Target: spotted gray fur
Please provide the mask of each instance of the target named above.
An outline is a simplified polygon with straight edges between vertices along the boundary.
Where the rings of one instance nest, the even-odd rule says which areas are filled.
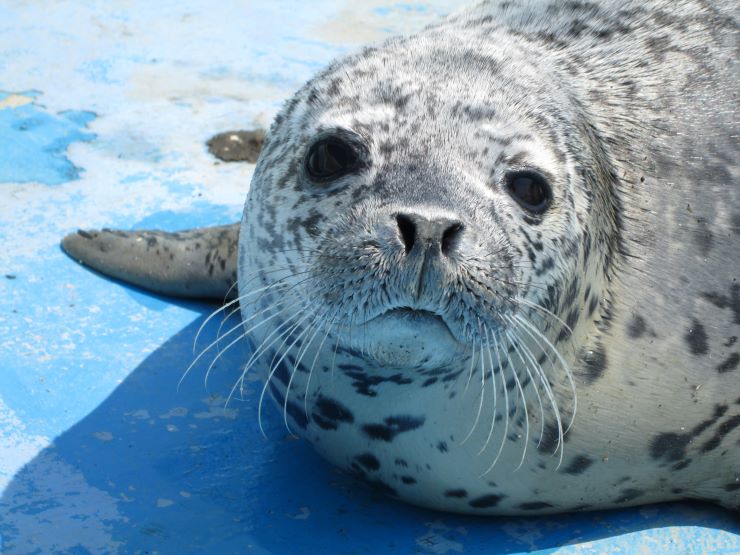
[[[292,398],[316,416],[315,404],[326,395],[339,400],[352,417],[334,425],[313,416],[301,433],[331,462],[387,486],[397,497],[422,505],[462,512],[526,514],[625,506],[687,497],[704,498],[737,508],[738,430],[737,323],[737,126],[737,20],[728,3],[642,2],[485,2],[410,37],[397,38],[335,62],[307,84],[285,106],[269,131],[245,208],[240,247],[240,282],[253,279],[260,301],[243,303],[243,318],[280,314],[252,333],[265,352],[264,369],[288,351],[293,358],[286,384],[280,383],[280,401]],[[339,136],[358,145],[360,169],[326,186],[313,183],[303,167],[307,150],[320,136]],[[452,251],[405,252],[397,214],[434,222],[461,222],[465,229]],[[544,215],[526,214],[505,191],[502,180],[506,170],[535,167],[553,183],[555,201]],[[432,313],[445,322],[453,342],[422,320],[385,319],[388,310],[401,307]],[[401,479],[392,462],[399,458],[409,464]],[[567,383],[570,370],[575,381],[575,396]],[[380,319],[391,332],[372,327]]]
[[[733,2],[647,0],[598,2],[514,1],[484,2],[411,36],[395,38],[337,61],[308,82],[279,112],[266,138],[247,199],[239,239],[239,297],[246,333],[256,349],[243,371],[261,371],[265,377],[258,413],[267,394],[275,399],[290,430],[307,439],[328,460],[368,481],[380,491],[412,503],[444,510],[482,514],[533,514],[618,507],[684,498],[706,499],[735,510],[740,506],[740,384],[738,378],[740,321],[738,167],[738,11]],[[356,170],[328,184],[315,183],[305,171],[306,154],[316,140],[330,135],[352,144],[359,156]],[[505,191],[506,172],[535,167],[552,185],[553,203],[542,215],[527,212]],[[420,242],[410,244],[401,221],[412,221]],[[454,239],[444,247],[438,232],[455,227]]]

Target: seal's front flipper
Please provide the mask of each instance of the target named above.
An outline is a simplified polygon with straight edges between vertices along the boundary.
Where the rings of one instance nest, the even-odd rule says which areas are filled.
[[[239,224],[233,224],[171,233],[159,231],[80,230],[65,237],[60,245],[68,255],[81,263],[107,275],[158,293],[179,297],[215,299],[220,301],[237,298],[236,278]]]

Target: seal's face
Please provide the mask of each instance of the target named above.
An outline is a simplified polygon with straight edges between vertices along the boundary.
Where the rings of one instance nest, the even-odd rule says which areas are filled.
[[[568,99],[556,93],[543,70],[521,60],[510,44],[505,56],[495,49],[482,55],[477,44],[445,49],[443,56],[428,44],[441,39],[432,32],[420,38],[392,41],[380,50],[369,50],[330,67],[290,100],[270,131],[251,186],[240,243],[240,286],[244,316],[256,347],[270,371],[266,381],[289,419],[334,462],[358,470],[352,444],[375,438],[358,415],[385,420],[391,444],[396,434],[423,428],[425,403],[450,403],[475,379],[480,400],[469,401],[432,434],[417,430],[419,441],[386,449],[387,458],[410,460],[421,444],[478,436],[492,454],[473,463],[476,475],[491,468],[495,452],[520,464],[524,461],[502,449],[507,441],[528,443],[531,419],[545,432],[545,424],[559,440],[565,427],[564,408],[573,406],[566,352],[557,345],[590,317],[575,308],[585,300],[593,309],[598,287],[585,286],[582,277],[601,274],[608,265],[603,251],[590,253],[588,236],[610,219],[591,210],[597,164],[576,123]],[[483,389],[490,387],[507,396],[505,404],[483,410]],[[409,407],[416,405],[416,427],[407,427]],[[506,418],[506,428],[496,436],[493,424]],[[477,427],[482,414],[492,425]],[[430,504],[429,499],[407,496],[412,500]]]

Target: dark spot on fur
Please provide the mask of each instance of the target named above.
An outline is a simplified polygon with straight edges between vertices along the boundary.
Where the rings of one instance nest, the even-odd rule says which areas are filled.
[[[578,455],[572,459],[567,468],[563,471],[569,474],[577,475],[582,473],[590,467],[594,463],[593,459],[583,455]]]
[[[692,461],[691,459],[687,459],[680,461],[679,461],[670,468],[674,471],[678,471],[682,470],[690,465]]]
[[[337,429],[339,423],[350,423],[354,422],[354,418],[352,412],[338,402],[327,397],[321,396],[316,402],[314,408],[317,412],[313,412],[312,417],[319,427],[326,430],[332,430]]]
[[[718,308],[729,308],[732,310],[735,324],[740,324],[740,284],[733,284],[730,288],[729,295],[723,295],[719,293],[712,292],[708,293],[702,293],[703,298]]]
[[[279,381],[285,386],[287,387],[290,379],[290,373],[286,365],[284,360],[274,368],[274,377]]]
[[[365,370],[355,366],[347,365],[339,365],[339,368],[343,370],[345,374],[353,380],[352,385],[357,393],[365,396],[372,397],[378,396],[375,387],[383,383],[389,382],[398,385],[407,385],[413,383],[413,380],[399,373],[389,376],[370,375]]]
[[[671,462],[675,462],[684,458],[687,445],[689,444],[690,438],[687,434],[680,434],[669,432],[657,434],[652,440],[650,446],[650,452],[653,459],[664,459]]]
[[[384,482],[380,480],[366,480],[366,482],[370,487],[375,492],[390,496],[397,497],[398,495],[395,489],[390,486]]]
[[[385,418],[383,424],[366,424],[362,426],[362,430],[366,436],[371,439],[391,442],[398,434],[414,430],[422,426],[425,421],[425,417],[418,417],[404,415]]]
[[[714,412],[712,417],[697,424],[691,431],[691,436],[694,437],[699,435],[703,432],[724,415],[728,409],[728,405],[716,405]]]
[[[553,507],[550,503],[544,502],[527,502],[519,505],[518,504],[518,508],[522,510],[529,511],[540,510]]]
[[[717,371],[720,373],[725,373],[736,369],[740,360],[740,353],[733,353],[728,357],[721,363],[717,367]]]
[[[281,391],[278,388],[274,382],[270,382],[270,389],[274,399],[281,407],[284,403],[284,398]]]
[[[713,235],[708,225],[707,221],[703,218],[699,218],[697,221],[697,226],[693,231],[692,236],[693,234],[694,243],[698,248],[702,256],[707,256],[713,245]]]
[[[495,507],[506,496],[500,495],[490,494],[484,496],[478,497],[470,501],[469,505],[474,508],[484,508]]]
[[[308,419],[304,407],[300,406],[294,402],[289,401],[286,406],[286,410],[288,414],[300,428],[306,430],[308,423]]]
[[[643,317],[639,315],[634,315],[627,327],[627,335],[632,338],[638,338],[642,336],[645,332],[647,327],[645,321]]]
[[[589,316],[593,315],[594,312],[598,304],[598,299],[595,295],[591,298],[588,309],[588,314]]]
[[[361,465],[368,470],[372,471],[376,471],[381,467],[379,460],[375,456],[370,453],[365,453],[355,457],[355,460]]]
[[[463,498],[467,497],[467,491],[464,489],[454,489],[452,490],[447,490],[444,492],[444,496],[450,498]]]
[[[443,441],[440,441],[436,446],[438,450],[442,453],[446,453],[448,450],[447,443]]]
[[[645,492],[641,490],[633,488],[629,488],[621,491],[620,496],[616,501],[618,503],[625,503],[633,500],[645,494]]]
[[[414,484],[418,481],[416,479],[410,476],[405,475],[400,478],[403,483],[409,485]]]
[[[586,350],[582,358],[583,364],[582,368],[584,377],[588,383],[592,383],[598,380],[604,373],[608,365],[606,353],[604,348],[601,344],[597,344],[592,350]]]
[[[705,355],[708,351],[707,334],[702,324],[698,320],[694,319],[691,326],[687,331],[684,338],[689,347],[690,353],[696,356]]]
[[[718,447],[725,436],[740,424],[740,413],[720,424],[715,434],[701,446],[701,452],[708,452],[713,450]]]
[[[553,453],[557,445],[559,434],[557,425],[551,423],[547,423],[544,428],[542,439],[537,447],[537,450],[542,453]]]

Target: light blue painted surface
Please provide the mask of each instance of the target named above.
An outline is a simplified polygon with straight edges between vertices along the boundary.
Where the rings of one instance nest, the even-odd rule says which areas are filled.
[[[0,6],[0,303],[0,550],[4,553],[103,553],[112,552],[209,553],[740,553],[739,527],[732,514],[704,505],[676,504],[594,514],[521,519],[476,519],[423,511],[380,497],[321,462],[304,442],[287,440],[280,416],[269,412],[265,421],[268,440],[259,435],[256,418],[260,385],[251,381],[243,399],[223,404],[248,348],[239,344],[215,365],[206,388],[204,364],[193,369],[178,391],[177,382],[191,360],[194,335],[213,307],[204,304],[170,301],[115,283],[76,265],[58,250],[58,239],[78,227],[179,228],[237,220],[253,167],[213,162],[203,142],[217,131],[267,125],[280,102],[334,56],[392,33],[416,28],[464,2],[330,2],[85,2],[30,3],[6,1]],[[199,338],[201,348],[213,340],[220,322],[216,318]]]
[[[55,115],[47,112],[34,102],[28,104],[11,109],[0,110],[0,137],[9,138],[0,150],[0,183],[14,182],[19,183],[38,182],[50,185],[54,185],[77,179],[79,175],[79,169],[64,156],[67,148],[72,142],[93,140],[94,135],[84,131],[85,126],[96,116],[90,112],[69,110]],[[29,99],[38,96],[34,90],[20,95]],[[0,102],[8,99],[9,94],[0,92]]]

